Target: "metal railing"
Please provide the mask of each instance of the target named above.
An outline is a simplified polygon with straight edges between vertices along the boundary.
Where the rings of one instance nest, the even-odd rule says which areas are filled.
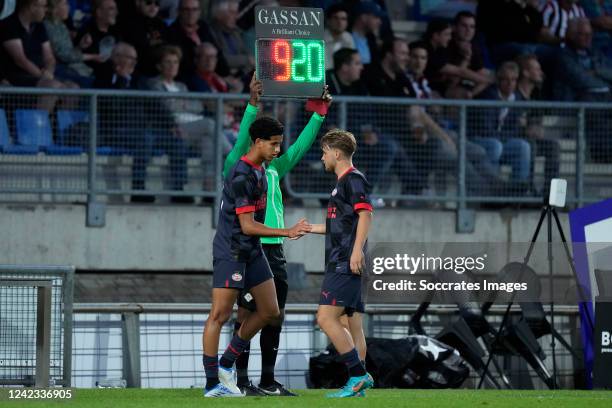
[[[27,298],[28,289],[36,289],[36,295],[31,294],[31,298],[36,297],[35,306],[36,310],[35,319],[35,342],[34,386],[39,387],[49,387],[51,326],[51,304],[52,280],[18,279],[8,280],[0,279],[0,292],[6,288],[12,289],[17,288],[27,288],[24,294]],[[3,351],[2,365],[2,373],[0,377],[0,384],[15,385],[13,384],[32,385],[32,379],[25,379],[23,372],[32,366],[32,362],[17,353],[6,355]],[[24,343],[22,338],[24,334],[19,327],[9,326],[7,321],[3,328],[8,330],[4,330],[0,335],[0,342],[6,350],[16,347],[20,343]],[[27,308],[20,309],[19,304],[13,304],[15,315],[21,319],[25,320]],[[8,319],[12,312],[5,316],[0,307],[0,320]],[[26,350],[29,345],[25,345]],[[29,338],[30,342],[34,339]]]
[[[460,100],[418,100],[403,98],[336,97],[323,129],[335,125],[351,130],[358,139],[357,165],[365,170],[375,188],[376,195],[382,199],[441,202],[464,210],[468,203],[493,202],[540,203],[542,194],[535,194],[528,189],[544,190],[551,174],[570,179],[567,202],[578,206],[612,194],[610,157],[591,159],[604,150],[611,104],[591,103],[468,101]],[[180,197],[220,198],[220,176],[224,154],[231,148],[246,99],[246,95],[96,90],[48,90],[36,88],[1,88],[0,121],[6,119],[8,134],[0,142],[0,165],[3,169],[0,181],[1,200],[40,201],[50,200],[86,201],[94,211],[96,202],[123,201],[123,196],[170,196],[180,202]],[[285,180],[286,189],[293,197],[326,199],[330,185],[320,165],[318,149],[316,145]],[[307,119],[295,101],[264,99],[265,112],[279,117],[287,126],[286,146],[293,142]],[[502,117],[510,117],[520,143],[510,146],[504,130],[491,123]],[[37,98],[57,97],[55,112],[51,115],[36,109]],[[415,111],[427,113],[427,121]],[[550,159],[549,149],[554,149],[555,158]],[[499,182],[509,183],[500,189]],[[543,145],[539,139],[551,142]]]
[[[201,364],[201,338],[202,328],[210,309],[211,304],[157,304],[82,303],[74,305],[75,321],[74,327],[73,384],[78,387],[92,387],[97,384],[120,383],[122,378],[130,387],[202,387],[204,380]],[[316,324],[317,304],[288,304],[276,369],[277,378],[290,388],[303,388],[307,386],[308,359],[322,352],[328,346],[328,340]],[[402,338],[410,333],[410,320],[418,305],[381,305],[369,304],[364,315],[364,330],[367,337],[390,338]],[[564,335],[576,350],[580,349],[577,331],[578,307],[560,306],[555,308],[557,329]],[[421,322],[428,335],[434,336],[457,313],[457,306],[432,304]],[[570,388],[574,386],[575,363],[569,353],[563,350],[556,350],[560,386]],[[544,387],[533,372],[517,362],[516,357],[506,358],[504,364],[513,377],[529,378],[537,389]],[[255,381],[260,372],[260,356],[258,337],[252,340],[249,376]],[[500,323],[505,305],[493,305],[487,318],[494,325]],[[223,328],[220,345],[227,344],[231,337],[231,326],[228,322]],[[474,371],[465,387],[476,386],[478,376]],[[545,353],[550,356],[547,339],[543,338],[541,343]],[[548,357],[544,361],[547,366],[552,364]]]
[[[0,265],[0,384],[10,384],[33,385],[48,387],[50,383],[69,387],[72,375],[72,345],[74,266],[44,266]]]

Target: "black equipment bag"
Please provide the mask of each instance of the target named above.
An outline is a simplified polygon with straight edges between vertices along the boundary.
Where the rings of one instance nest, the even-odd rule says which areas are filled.
[[[421,335],[412,335],[402,339],[383,339],[371,338],[367,339],[367,368],[375,380],[375,387],[380,388],[457,388],[469,377],[469,369],[467,364],[455,349],[433,338]],[[346,367],[338,361],[338,354],[331,343],[325,352],[310,359],[309,368],[309,388],[337,388],[343,386],[348,378]]]

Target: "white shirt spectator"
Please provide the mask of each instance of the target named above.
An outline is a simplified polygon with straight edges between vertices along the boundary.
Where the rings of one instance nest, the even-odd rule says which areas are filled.
[[[341,34],[339,38],[335,39],[334,38],[331,33],[327,28],[324,34],[324,40],[326,44],[326,51],[325,70],[334,69],[333,54],[340,49],[345,48],[355,49],[355,44],[352,35],[346,31]]]

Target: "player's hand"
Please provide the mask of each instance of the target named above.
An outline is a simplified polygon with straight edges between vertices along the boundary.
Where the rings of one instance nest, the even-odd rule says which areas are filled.
[[[364,254],[362,250],[353,250],[350,259],[350,268],[352,273],[360,276],[365,269],[365,258]]]
[[[263,94],[263,85],[262,81],[258,80],[256,77],[256,73],[253,74],[249,87],[250,91],[250,99],[249,104],[256,106],[258,105],[260,99]]]
[[[294,226],[290,228],[288,232],[288,236],[290,239],[297,238],[298,238],[308,233],[312,230],[312,226],[305,218],[301,218]]]
[[[321,97],[321,99],[326,105],[329,110],[330,105],[331,107],[332,101],[333,99],[331,94],[329,91],[329,86],[327,85],[324,86],[324,91]]]
[[[305,110],[311,112],[315,112],[322,116],[326,116],[332,102],[332,97],[328,90],[328,86],[325,85],[323,94],[322,94],[321,98],[317,99],[308,99],[306,105]]]

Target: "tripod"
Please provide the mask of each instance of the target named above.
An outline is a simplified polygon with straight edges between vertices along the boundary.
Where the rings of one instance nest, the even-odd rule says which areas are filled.
[[[556,388],[557,369],[556,366],[556,345],[554,331],[554,303],[552,297],[553,290],[552,289],[553,260],[552,247],[552,218],[554,217],[557,229],[564,247],[566,256],[576,282],[578,282],[577,274],[571,254],[557,213],[554,207],[547,202],[542,209],[539,220],[526,255],[522,264],[519,276],[519,281],[522,280],[524,272],[529,261],[539,234],[540,230],[545,218],[547,221],[548,263],[549,275],[549,285],[551,300],[550,304],[552,335],[552,339],[551,343],[553,366],[552,389]],[[494,339],[493,344],[499,343],[503,331],[507,324],[509,319],[511,309],[517,292],[515,291],[512,295],[506,309],[501,322]],[[478,385],[478,390],[482,387],[487,370],[493,358],[493,354],[490,352]],[[579,295],[581,301],[587,299],[582,286],[578,284]],[[587,313],[588,330],[594,331],[594,324],[589,314]]]

